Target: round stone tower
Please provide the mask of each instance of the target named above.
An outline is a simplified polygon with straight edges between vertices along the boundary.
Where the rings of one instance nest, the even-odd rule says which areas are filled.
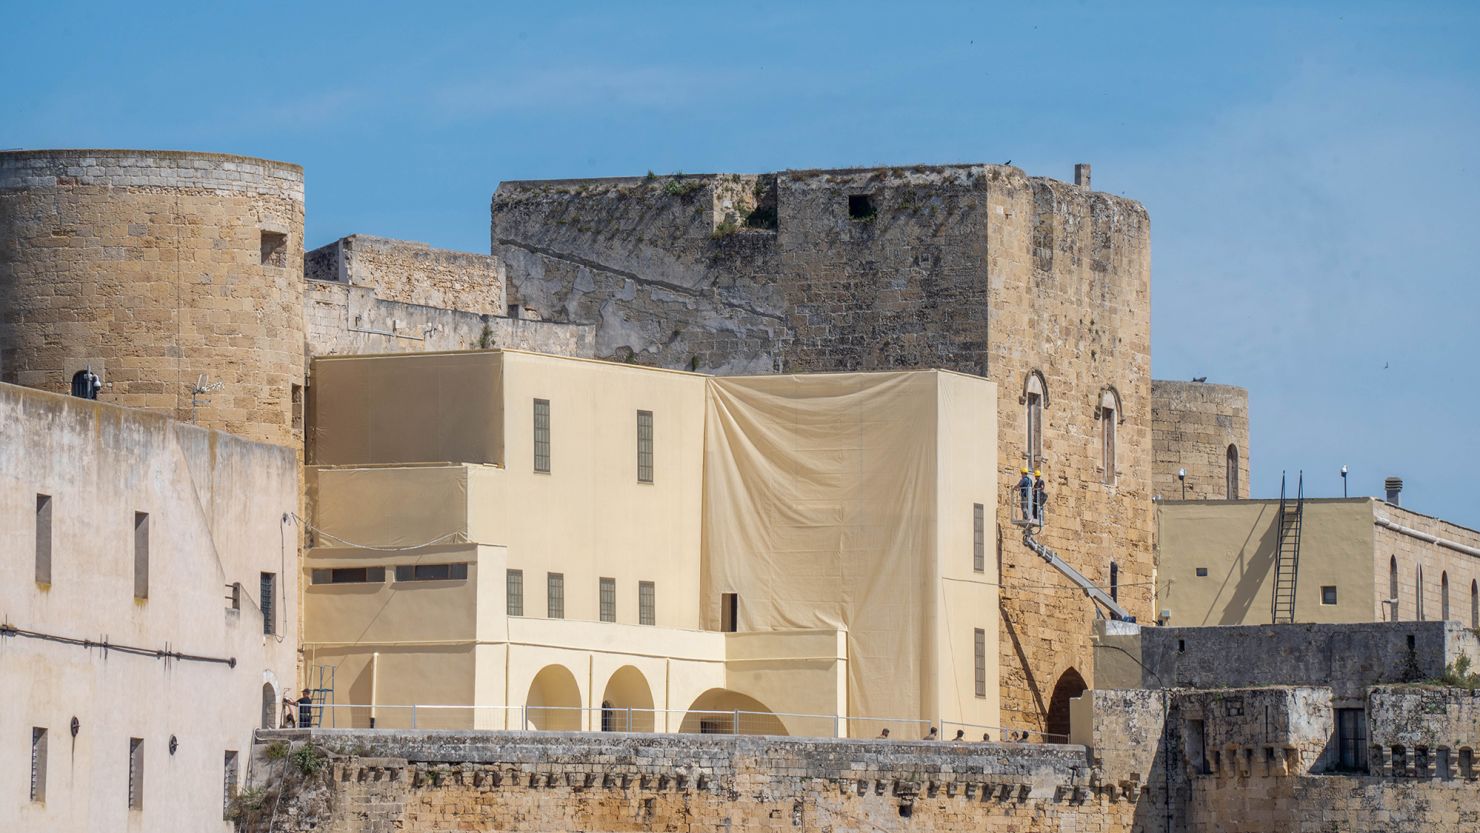
[[[304,191],[302,169],[295,164],[208,153],[111,150],[0,151],[0,381],[60,392],[95,393],[99,400],[148,409],[254,439],[295,446],[301,443],[304,335],[302,308]]]

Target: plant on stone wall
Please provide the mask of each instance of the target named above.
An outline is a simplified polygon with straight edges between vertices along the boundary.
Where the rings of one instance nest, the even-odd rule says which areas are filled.
[[[255,827],[267,812],[271,805],[269,800],[272,796],[267,789],[260,787],[246,787],[238,791],[231,801],[226,812],[227,818],[238,823],[240,829],[249,829]]]
[[[479,347],[482,349],[490,349],[493,345],[493,334],[491,326],[485,322],[479,338]]]
[[[1446,686],[1466,689],[1472,691],[1480,688],[1480,671],[1471,671],[1471,661],[1467,654],[1461,654],[1455,661],[1446,666],[1444,675],[1440,678],[1439,682]]]
[[[711,235],[711,239],[718,239],[732,235],[739,231],[739,225],[731,220],[727,219],[715,227]]]
[[[312,777],[325,769],[329,762],[327,754],[316,746],[310,743],[302,746],[292,752],[290,759],[295,770],[301,775],[307,777]]]
[[[271,761],[276,761],[287,757],[291,750],[291,746],[288,742],[280,740],[275,740],[268,744],[264,751],[266,758]]]
[[[664,186],[664,192],[672,196],[687,197],[704,187],[703,181],[695,179],[686,179],[681,172],[675,172]]]

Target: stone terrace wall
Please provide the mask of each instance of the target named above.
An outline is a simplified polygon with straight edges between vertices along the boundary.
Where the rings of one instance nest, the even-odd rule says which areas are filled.
[[[501,316],[506,314],[504,268],[498,258],[488,255],[434,248],[424,243],[360,235],[352,235],[307,253],[305,257],[305,276],[312,280],[332,280],[372,288],[379,299],[419,305]]]
[[[1173,687],[1214,688],[1283,685],[1330,686],[1337,700],[1355,703],[1365,699],[1368,686],[1439,678],[1458,655],[1480,656],[1480,640],[1475,633],[1453,622],[1400,622],[1394,623],[1261,625],[1248,626],[1142,629],[1141,637],[1142,684],[1149,688]]]
[[[492,250],[508,263],[511,299],[539,310],[547,319],[597,322],[596,356],[717,374],[939,368],[988,376],[999,383],[999,556],[1003,575],[1001,641],[1004,722],[1066,732],[1068,702],[1092,677],[1089,642],[1093,611],[1080,592],[1012,537],[1009,490],[1024,456],[1024,411],[1020,393],[1030,371],[1043,373],[1049,393],[1043,440],[1052,520],[1042,539],[1085,575],[1108,585],[1111,561],[1119,564],[1120,600],[1144,621],[1152,615],[1152,561],[1149,218],[1138,203],[993,165],[953,165],[704,176],[502,183],[492,201]],[[1117,471],[1106,475],[1101,458],[1100,398],[1112,389],[1121,402]],[[705,606],[717,618],[717,597]]]
[[[464,829],[515,831],[637,831],[642,830],[803,831],[1130,831],[1141,808],[1137,792],[1097,783],[1083,747],[999,744],[909,743],[689,735],[646,736],[508,733],[312,731],[313,742],[345,756],[334,760],[326,787],[305,789],[277,809],[275,831],[404,831],[410,833]],[[309,732],[263,732],[254,756],[253,781],[266,784],[287,767],[265,760],[264,741],[304,738]]]
[[[1179,469],[1186,469],[1186,499],[1244,499],[1249,497],[1249,411],[1247,390],[1239,387],[1202,383],[1153,380],[1151,386],[1152,406],[1153,492],[1167,499],[1182,499],[1182,485],[1177,476]],[[1227,453],[1230,445],[1237,449],[1237,492],[1231,496],[1227,489]]]

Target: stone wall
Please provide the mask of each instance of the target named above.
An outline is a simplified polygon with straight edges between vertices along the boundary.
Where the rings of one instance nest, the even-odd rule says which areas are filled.
[[[434,248],[424,243],[360,235],[352,235],[305,254],[305,274],[308,279],[334,281],[372,288],[375,296],[383,300],[482,314],[502,316],[506,314],[504,269],[498,258],[487,255]]]
[[[577,357],[591,357],[594,351],[595,328],[589,325],[539,321],[383,300],[369,287],[314,280],[309,280],[305,286],[303,314],[307,341],[306,358],[319,356],[506,348]]]
[[[1427,619],[1446,619],[1463,623],[1472,628],[1480,628],[1480,555],[1480,532],[1392,505],[1378,499],[1370,499],[1374,520],[1373,570],[1375,589],[1374,609],[1380,617],[1404,620]],[[1480,654],[1471,653],[1470,660],[1480,668]],[[1396,607],[1384,603],[1390,599],[1397,599]]]
[[[90,368],[102,381],[99,400],[156,411],[200,424],[260,440],[296,446],[302,433],[295,425],[294,390],[303,383],[302,255],[303,175],[298,165],[215,154],[104,150],[0,152],[0,381],[66,393],[76,372]],[[223,388],[209,392],[193,410],[191,390],[201,376]]]
[[[1142,684],[1148,688],[1205,688],[1284,685],[1330,685],[1338,701],[1361,702],[1369,685],[1438,679],[1459,655],[1480,656],[1480,636],[1454,622],[1401,622],[1354,624],[1310,624],[1142,629],[1141,640]]]
[[[1121,602],[1144,619],[1152,613],[1149,219],[1139,204],[999,166],[965,165],[729,175],[503,183],[493,198],[492,248],[509,266],[510,301],[537,309],[546,319],[597,322],[596,355],[721,374],[937,367],[985,375],[1000,383],[998,550],[1003,583],[1001,645],[1005,723],[1066,731],[1068,701],[1091,678],[1089,641],[1093,610],[1080,592],[1013,538],[1009,491],[1025,454],[1023,389],[1029,373],[1041,373],[1047,389],[1042,464],[1049,484],[1051,520],[1041,538],[1086,576],[1108,585],[1111,562],[1118,564]],[[1117,407],[1117,471],[1106,473],[1102,464],[1103,401],[1108,397]]]
[[[723,831],[842,830],[1129,831],[1141,809],[1137,791],[1099,783],[1082,746],[816,740],[714,735],[640,736],[520,733],[312,731],[312,742],[337,754],[323,782],[295,786],[276,810],[274,831],[441,831],[464,828],[515,831],[574,831],[719,830]],[[261,732],[253,767],[254,783],[274,786],[292,764],[268,760],[266,744],[278,739],[301,741],[309,732]]]
[[[1154,380],[1151,386],[1152,406],[1153,492],[1167,499],[1183,499],[1183,485],[1177,476],[1179,470],[1186,470],[1185,499],[1240,499],[1249,497],[1249,414],[1247,389],[1227,385]],[[1229,495],[1228,476],[1231,458],[1236,472],[1235,491]]]
[[[1378,687],[1369,692],[1367,707],[1369,753],[1369,770],[1374,774],[1421,777],[1470,778],[1480,776],[1474,754],[1480,749],[1480,691],[1462,688],[1428,686],[1424,687]]]

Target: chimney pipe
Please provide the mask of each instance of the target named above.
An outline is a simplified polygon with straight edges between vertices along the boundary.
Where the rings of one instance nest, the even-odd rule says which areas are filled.
[[[1091,190],[1091,165],[1088,163],[1077,163],[1074,168],[1074,185]]]
[[[1387,477],[1385,481],[1386,501],[1395,506],[1400,506],[1400,495],[1403,488],[1403,480],[1399,477]]]

